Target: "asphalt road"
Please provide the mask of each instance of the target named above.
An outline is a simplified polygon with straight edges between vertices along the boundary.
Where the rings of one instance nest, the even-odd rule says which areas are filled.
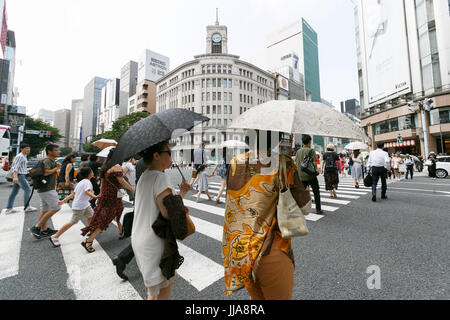
[[[344,179],[338,192],[340,203],[333,202],[324,192],[323,203],[328,209],[323,217],[313,217],[308,220],[309,236],[293,239],[296,266],[293,299],[303,300],[312,299],[450,299],[450,276],[448,272],[450,228],[450,179],[433,181],[423,176],[413,180],[391,181],[388,188],[389,199],[372,203],[369,190],[352,188],[350,179]],[[0,254],[7,262],[0,262],[0,299],[101,299],[117,291],[118,297],[124,299],[145,298],[145,290],[141,275],[134,260],[126,268],[129,284],[115,276],[110,260],[130,243],[130,239],[118,240],[118,228],[113,224],[104,232],[97,237],[96,254],[88,255],[79,244],[82,239],[75,225],[71,235],[66,235],[67,246],[63,243],[65,249],[52,247],[48,239],[35,240],[27,230],[37,221],[38,212],[24,214],[0,215]],[[249,297],[245,289],[226,297],[224,293],[220,230],[223,224],[223,206],[207,200],[203,200],[199,203],[209,207],[200,207],[194,202],[190,208],[191,216],[197,219],[198,232],[181,243],[185,258],[182,275],[176,282],[172,294],[172,299],[215,300],[247,300]],[[0,182],[0,207],[5,207],[11,188],[10,184]],[[379,270],[380,289],[368,288],[368,278],[379,274],[366,273],[370,268]],[[170,170],[173,185],[180,183],[179,173]],[[217,194],[218,177],[214,177],[210,181]],[[39,207],[39,198],[34,194],[32,201],[33,207]],[[16,199],[16,206],[22,205],[22,190]],[[184,200],[195,201],[194,192],[190,192]],[[81,287],[74,284],[73,280],[82,277]],[[70,210],[66,211],[58,218],[63,221]],[[48,224],[53,227],[58,220],[52,220]]]

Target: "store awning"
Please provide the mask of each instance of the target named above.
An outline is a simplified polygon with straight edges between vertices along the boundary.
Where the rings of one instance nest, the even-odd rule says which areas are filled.
[[[384,144],[384,149],[395,148],[411,147],[416,146],[416,141],[414,140],[405,140],[400,144],[396,142],[388,142]]]

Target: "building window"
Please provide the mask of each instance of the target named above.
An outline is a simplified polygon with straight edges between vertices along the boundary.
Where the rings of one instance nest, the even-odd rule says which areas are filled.
[[[240,102],[243,102],[242,94],[240,94]]]
[[[216,92],[213,92],[212,99],[214,101],[218,100],[216,98]]]
[[[223,65],[223,73],[225,74],[227,69],[227,65]]]
[[[223,79],[223,87],[226,88],[227,88],[227,79]]]
[[[202,88],[205,88],[205,79],[202,79]]]
[[[228,88],[232,88],[232,80],[230,79],[228,79]]]
[[[192,102],[195,102],[195,96],[196,95],[192,94]]]
[[[202,101],[205,101],[205,93],[202,93]]]
[[[212,87],[216,87],[216,79],[212,79]]]
[[[207,65],[207,73],[211,73],[211,65]]]
[[[207,86],[205,87],[209,88],[211,85],[211,79],[207,79]]]
[[[212,121],[212,125],[215,126],[216,126],[216,119],[213,119]]]
[[[224,126],[227,126],[227,119],[224,119]]]
[[[228,95],[229,101],[232,101],[232,93],[229,93]]]
[[[217,106],[217,113],[220,114],[221,114],[221,106],[219,106],[221,105]]]
[[[232,106],[229,106],[229,112],[227,113],[232,114]]]
[[[205,114],[205,106],[202,106],[202,114]]]
[[[221,126],[221,119],[218,119],[217,121],[217,125],[220,126]]]
[[[231,74],[232,72],[232,66],[230,65],[228,65],[228,73]]]
[[[435,109],[432,109],[430,113],[430,125],[436,125],[441,124],[450,123],[450,106],[448,107],[439,108]]]
[[[220,63],[217,67],[217,73],[221,73],[221,66]]]
[[[240,108],[240,114],[244,113],[243,112],[243,108],[241,106]]]
[[[220,78],[218,79],[217,80],[217,87],[221,87],[221,82],[222,82]]]
[[[210,107],[208,104],[207,109],[207,110],[206,114],[210,114]]]
[[[220,101],[221,101],[221,92],[218,92],[217,95],[217,100]]]
[[[206,97],[206,101],[210,101],[210,94],[211,93],[207,92]]]
[[[206,69],[204,64],[203,66],[202,64],[202,74],[205,74],[205,69]]]
[[[217,106],[213,105],[213,114],[216,114],[216,107]]]

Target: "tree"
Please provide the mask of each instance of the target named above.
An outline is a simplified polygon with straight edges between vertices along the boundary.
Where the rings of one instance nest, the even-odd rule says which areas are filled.
[[[100,149],[95,147],[90,144],[92,143],[103,138],[106,139],[112,139],[118,142],[124,133],[133,125],[140,120],[145,118],[149,116],[150,114],[146,112],[136,112],[119,118],[113,123],[111,131],[107,131],[94,137],[89,144],[84,144],[82,149],[86,152],[96,152],[96,153],[100,151]]]
[[[60,150],[60,156],[63,157],[64,157],[72,153],[72,151],[73,151],[71,147],[61,147]]]
[[[29,130],[50,131],[51,135],[50,137],[39,137],[39,135],[34,135],[24,134],[23,142],[29,144],[31,150],[30,157],[34,157],[40,153],[44,150],[45,146],[51,143],[57,143],[62,137],[58,129],[39,119],[34,119],[26,115],[25,122],[25,130]]]

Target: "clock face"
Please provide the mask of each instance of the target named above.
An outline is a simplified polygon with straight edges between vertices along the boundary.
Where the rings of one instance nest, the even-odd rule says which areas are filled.
[[[217,33],[215,33],[214,35],[213,33],[212,40],[213,42],[217,43],[221,41],[222,39],[221,35]]]

